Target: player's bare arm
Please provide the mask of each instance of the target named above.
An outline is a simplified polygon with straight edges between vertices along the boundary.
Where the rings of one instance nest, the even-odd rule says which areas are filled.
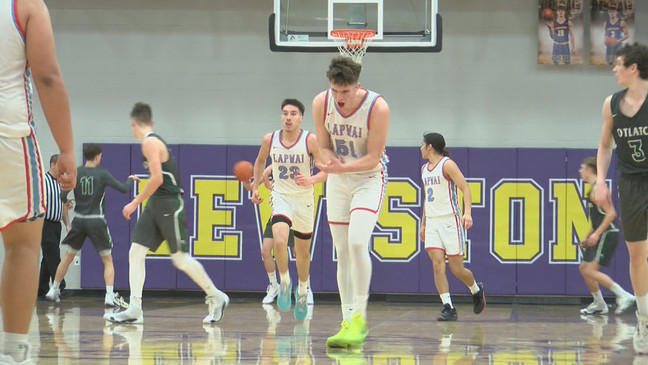
[[[320,170],[317,174],[310,176],[306,176],[300,173],[295,176],[295,183],[300,186],[307,186],[326,181],[328,174],[325,172]],[[314,134],[310,134],[307,139],[307,146],[314,160],[317,161],[321,159],[320,154],[320,150],[317,142],[317,138]]]
[[[319,159],[316,158],[316,165],[319,169],[333,159],[339,159],[333,150],[330,141],[330,135],[326,129],[325,124],[324,108],[325,104],[326,92],[324,91],[319,94],[314,98],[312,106],[312,113],[315,132],[319,149]]]
[[[266,161],[269,154],[269,149],[271,142],[272,137],[272,133],[267,133],[263,138],[261,143],[257,157],[254,164],[254,178],[252,188],[252,194],[251,201],[255,204],[259,204],[264,200],[258,196],[258,188],[259,184],[263,181],[262,177],[266,166]]]
[[[126,219],[130,219],[130,216],[141,203],[153,194],[162,183],[163,182],[162,169],[162,161],[168,160],[168,152],[164,144],[158,138],[152,137],[148,137],[143,140],[141,146],[142,153],[146,159],[150,175],[149,180],[136,197],[128,204],[123,208],[122,213]]]
[[[601,135],[597,153],[597,178],[594,191],[594,202],[598,205],[604,205],[606,198],[610,194],[609,189],[606,183],[606,178],[612,155],[612,133],[613,119],[611,111],[611,96],[608,96],[603,103],[602,112],[603,121]]]
[[[420,228],[419,233],[419,237],[421,241],[424,241],[425,237],[426,218],[425,216],[426,206],[425,199],[423,199],[423,203],[422,210]]]
[[[472,202],[471,193],[464,176],[454,161],[448,159],[443,166],[444,175],[450,180],[454,182],[463,195],[464,211],[461,220],[462,225],[465,229],[469,229],[473,224],[471,213],[471,206]]]
[[[60,155],[57,164],[59,173],[58,181],[65,190],[71,190],[76,184],[76,165],[74,157],[72,132],[68,98],[60,69],[57,61],[53,33],[49,13],[45,4],[42,0],[18,1],[18,17],[25,30],[25,45],[27,61],[31,71],[33,80],[36,87],[44,114],[55,141],[60,151]]]

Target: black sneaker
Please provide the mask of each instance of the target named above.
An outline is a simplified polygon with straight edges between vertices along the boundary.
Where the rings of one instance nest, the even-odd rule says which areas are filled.
[[[457,320],[457,316],[456,309],[452,307],[448,304],[445,304],[443,309],[436,319],[439,321],[455,321]]]
[[[479,291],[475,294],[472,296],[473,304],[473,309],[475,314],[480,314],[484,310],[486,303],[484,295],[483,284],[484,283],[477,283],[478,288],[479,286]]]

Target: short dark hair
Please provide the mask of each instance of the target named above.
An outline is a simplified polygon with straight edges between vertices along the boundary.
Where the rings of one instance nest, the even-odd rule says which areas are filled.
[[[637,64],[638,69],[640,78],[644,80],[648,80],[648,46],[636,42],[632,44],[627,44],[617,51],[616,56],[619,57],[623,57],[625,67],[629,67],[633,64]]]
[[[450,152],[446,150],[446,143],[444,138],[442,134],[436,133],[428,133],[424,135],[424,141],[426,145],[430,145],[440,154],[444,156],[450,156]]]
[[[302,116],[304,115],[305,108],[303,103],[301,102],[297,99],[284,99],[282,102],[281,107],[281,111],[287,105],[291,105],[297,107],[299,110]]]
[[[142,102],[137,102],[133,107],[131,112],[129,116],[139,124],[151,125],[152,121],[152,111],[150,105]]]
[[[92,160],[97,156],[102,153],[102,146],[96,143],[88,143],[83,146],[83,155],[86,160]]]
[[[355,84],[358,82],[362,67],[360,64],[355,62],[349,58],[341,56],[339,56],[332,59],[327,72],[327,76],[330,82],[340,85],[350,85]]]
[[[587,157],[580,163],[592,169],[596,175],[597,171],[597,161],[596,157],[590,156],[591,157]]]
[[[59,154],[55,154],[50,157],[50,165],[52,164],[56,164],[58,160]]]

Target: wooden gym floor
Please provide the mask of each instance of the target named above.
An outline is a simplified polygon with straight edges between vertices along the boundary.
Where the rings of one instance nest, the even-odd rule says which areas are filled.
[[[614,364],[648,364],[648,357],[635,357],[632,348],[632,336],[636,321],[633,309],[619,316],[613,314],[613,309],[605,316],[581,316],[577,305],[488,304],[483,314],[474,315],[470,304],[456,304],[459,320],[455,322],[437,322],[436,317],[442,306],[438,303],[413,303],[371,302],[368,309],[368,339],[362,348],[347,350],[326,350],[325,339],[338,330],[341,319],[339,303],[316,299],[311,319],[296,321],[292,312],[278,312],[275,305],[262,306],[259,298],[233,298],[221,322],[216,325],[204,325],[200,322],[206,314],[206,305],[196,296],[164,298],[144,296],[144,325],[107,325],[102,317],[107,309],[102,304],[103,297],[80,295],[65,297],[59,304],[38,300],[30,332],[34,360],[42,364],[337,364]]]

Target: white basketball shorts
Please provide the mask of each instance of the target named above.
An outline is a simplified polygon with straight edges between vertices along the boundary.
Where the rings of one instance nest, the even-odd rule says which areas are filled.
[[[272,216],[283,216],[292,222],[291,229],[297,232],[307,234],[312,233],[314,224],[314,197],[312,192],[292,195],[277,193],[273,191],[271,194]]]
[[[36,139],[33,134],[22,138],[0,138],[0,170],[2,174],[0,181],[0,231],[5,229],[13,223],[38,218],[46,212],[43,179],[43,167],[42,160]]]
[[[329,174],[326,186],[327,218],[330,224],[349,224],[351,212],[355,210],[364,210],[379,215],[385,193],[387,182],[387,175],[383,170],[370,173],[354,174]]]
[[[463,256],[464,252],[465,232],[461,225],[459,216],[451,214],[449,215],[426,218],[425,235],[425,250],[437,249],[445,251],[446,256]]]

